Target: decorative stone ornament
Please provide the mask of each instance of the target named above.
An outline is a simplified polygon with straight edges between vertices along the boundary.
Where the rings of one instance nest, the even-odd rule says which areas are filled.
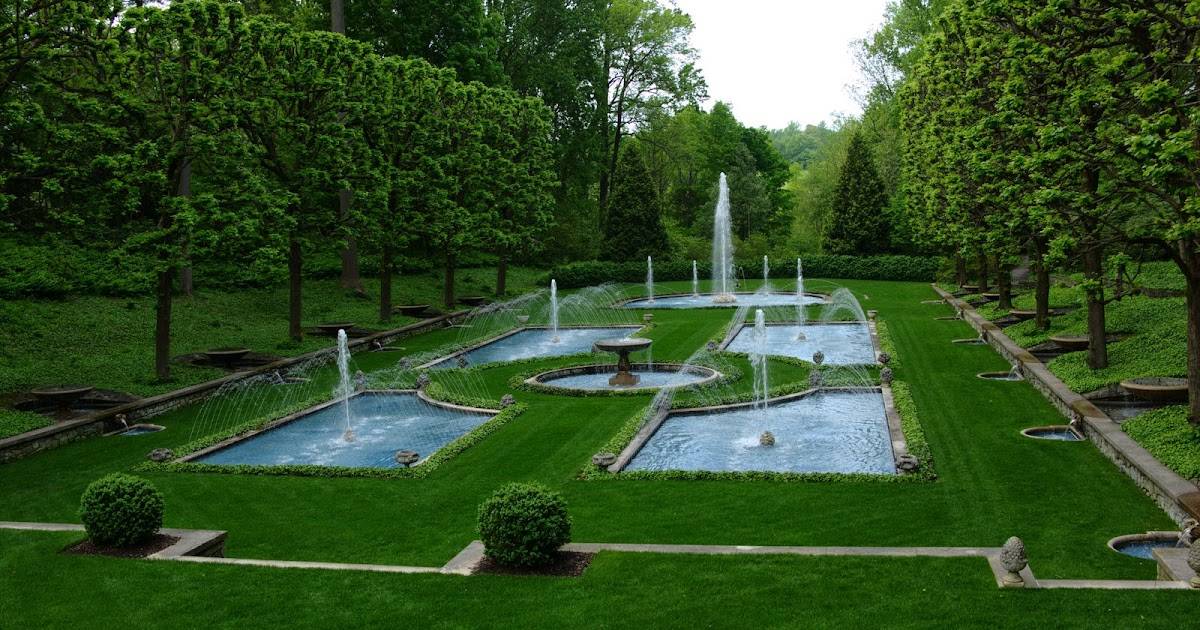
[[[1017,588],[1024,586],[1024,581],[1019,572],[1028,566],[1028,561],[1024,544],[1020,537],[1012,536],[1004,544],[1000,553],[1000,563],[1007,573],[1003,576],[1002,581],[1005,586]]]
[[[880,372],[880,379],[882,384],[889,385],[893,382],[893,372],[891,368],[885,367]]]
[[[500,400],[500,408],[503,409],[511,406],[515,403],[515,399],[512,394],[504,394]]]
[[[714,341],[708,341],[706,345],[706,349],[710,352],[714,352],[718,349],[718,344]]]
[[[810,372],[809,379],[809,383],[810,387],[814,388],[818,388],[822,386],[824,381],[823,374],[819,371]]]
[[[813,363],[819,366],[823,364],[825,357],[824,353],[819,350],[813,353],[812,358]]]
[[[356,391],[364,391],[367,387],[367,377],[363,371],[360,370],[355,373],[354,377],[355,387]]]
[[[397,463],[407,468],[418,462],[421,456],[416,451],[408,450],[400,450],[395,453],[394,458]]]
[[[459,355],[456,361],[457,367],[461,368],[465,368],[470,364],[465,354],[461,354],[463,355]]]
[[[1190,585],[1194,588],[1200,588],[1200,544],[1194,544],[1190,547],[1186,561],[1187,565],[1196,573],[1190,580]]]
[[[897,457],[897,468],[902,472],[910,473],[918,470],[920,466],[920,463],[918,458],[910,454],[905,454]]]
[[[774,446],[776,442],[775,437],[771,431],[766,431],[760,436],[759,441],[760,445],[766,447]]]
[[[528,315],[518,315],[516,319],[521,326],[525,326],[528,322],[531,316]]]
[[[616,454],[609,452],[601,452],[593,455],[591,460],[593,464],[599,467],[606,467],[610,466],[616,462],[617,456]]]
[[[426,372],[422,372],[418,377],[416,381],[416,385],[417,389],[423,389],[429,385],[431,381],[430,375]]]
[[[880,352],[877,358],[878,362],[883,365],[887,365],[890,361],[890,355],[886,352]]]
[[[150,461],[158,463],[164,462],[174,458],[174,454],[172,450],[165,448],[155,448],[146,456]]]

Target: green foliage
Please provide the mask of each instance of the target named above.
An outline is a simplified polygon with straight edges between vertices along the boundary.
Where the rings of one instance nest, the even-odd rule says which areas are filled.
[[[639,259],[649,255],[661,254],[667,250],[667,235],[662,222],[662,210],[657,191],[653,185],[640,152],[634,144],[624,150],[614,178],[615,182],[605,222],[603,249],[605,256],[611,260]]]
[[[860,135],[852,136],[834,195],[832,209],[832,221],[828,231],[826,249],[834,254],[875,254],[889,249],[890,244],[887,221],[884,211],[887,201],[868,147]]]
[[[122,547],[133,546],[146,540],[158,532],[162,525],[164,505],[162,495],[155,486],[145,479],[121,473],[111,473],[91,483],[81,497],[79,515],[91,541],[98,545]]]
[[[548,564],[561,546],[570,542],[571,522],[566,503],[561,495],[536,484],[512,483],[502,487],[480,505],[478,531],[488,557],[502,564],[517,567],[530,567]]]
[[[0,409],[0,439],[6,438],[47,426],[53,423],[50,419],[40,414],[10,409]]]
[[[1144,412],[1122,423],[1122,429],[1132,438],[1149,451],[1155,458],[1180,475],[1194,481],[1200,480],[1200,432],[1187,421],[1188,410],[1186,406],[1171,406]]]

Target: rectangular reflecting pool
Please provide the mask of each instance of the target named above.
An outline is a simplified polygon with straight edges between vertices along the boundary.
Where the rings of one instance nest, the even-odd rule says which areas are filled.
[[[627,337],[640,328],[638,325],[616,327],[560,328],[556,342],[550,329],[534,328],[524,329],[473,349],[465,353],[469,366],[539,357],[563,356],[590,352],[595,342],[602,339]],[[434,369],[456,368],[458,356],[450,356],[429,366]]]
[[[813,354],[819,350],[825,355],[824,364],[835,365],[870,365],[876,362],[870,332],[865,323],[828,323],[830,324],[786,325],[767,325],[768,354],[793,357],[810,362]],[[744,326],[725,349],[734,352],[748,353],[754,346],[754,330],[752,326]],[[797,332],[803,332],[805,338],[797,340]]]
[[[707,412],[693,412],[670,415],[633,458],[624,470],[751,471],[897,474],[895,466],[882,395],[877,392],[847,392],[829,391],[774,405],[763,411],[747,407]],[[774,446],[760,446],[759,437],[768,430],[776,437]]]
[[[341,402],[324,406],[290,421],[191,460],[211,464],[283,465],[303,464],[325,466],[387,468],[397,467],[394,456],[397,450],[415,450],[423,460],[444,446],[490,419],[492,415],[447,408],[425,402],[411,392],[368,392],[349,398],[350,426],[354,434],[353,442],[345,440],[346,426],[345,412]]]
[[[652,309],[736,308],[740,306],[755,307],[786,306],[796,306],[799,301],[796,293],[737,293],[735,302],[714,302],[714,294],[676,295],[657,297],[652,301],[646,298],[637,299],[624,303],[623,308]],[[825,303],[825,298],[805,293],[802,304],[809,305]]]

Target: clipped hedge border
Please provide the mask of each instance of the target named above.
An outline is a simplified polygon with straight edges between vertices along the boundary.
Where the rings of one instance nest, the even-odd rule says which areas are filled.
[[[917,412],[915,402],[911,394],[911,388],[907,382],[893,381],[891,385],[894,404],[897,412],[900,416],[902,429],[909,453],[917,458],[920,464],[917,471],[906,476],[931,481],[937,480],[932,449],[929,445]]]
[[[277,465],[238,465],[208,464],[194,461],[144,462],[134,467],[135,471],[149,473],[172,472],[319,477],[392,478],[425,478],[450,459],[473,446],[525,411],[528,405],[517,403],[503,410],[471,431],[454,440],[440,449],[419,465],[406,468],[369,468],[313,465],[309,464]],[[310,402],[289,407],[284,413],[276,413],[267,418],[260,418],[229,430],[194,441],[181,447],[175,456],[183,457],[240,434],[261,428],[278,419],[311,407],[318,403]]]

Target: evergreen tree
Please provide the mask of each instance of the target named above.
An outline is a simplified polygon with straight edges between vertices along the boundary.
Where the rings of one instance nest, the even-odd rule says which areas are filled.
[[[887,249],[889,243],[888,226],[885,213],[887,204],[884,188],[871,157],[869,147],[858,132],[851,139],[835,193],[832,208],[832,220],[826,242],[827,251],[836,254],[870,254],[879,253]]]
[[[649,255],[664,254],[668,245],[666,231],[662,222],[662,206],[651,176],[640,151],[636,145],[630,145],[623,152],[618,166],[604,232],[603,255],[610,260],[637,260]]]

